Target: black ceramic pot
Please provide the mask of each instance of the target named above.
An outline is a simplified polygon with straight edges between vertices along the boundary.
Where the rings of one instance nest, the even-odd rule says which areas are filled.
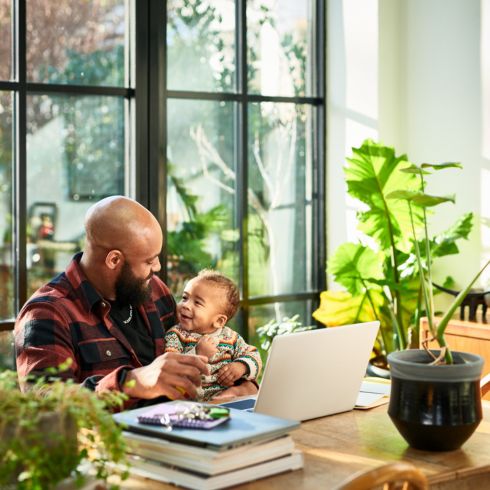
[[[479,384],[484,360],[480,356],[467,353],[453,352],[455,364],[432,366],[428,364],[433,360],[424,350],[412,349],[389,354],[388,359],[391,369],[391,392],[388,413],[400,433],[411,447],[424,450],[445,451],[459,448],[471,435],[480,423],[482,416],[480,388]]]

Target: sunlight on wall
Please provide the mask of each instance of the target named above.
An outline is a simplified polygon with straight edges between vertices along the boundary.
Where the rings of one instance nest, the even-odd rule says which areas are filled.
[[[376,119],[378,115],[378,0],[343,0],[344,13],[343,22],[344,23],[346,64],[346,105],[348,109],[356,113]]]
[[[482,157],[490,161],[490,0],[481,0],[481,22],[480,45],[481,74],[482,122]],[[481,211],[480,229],[481,241],[481,266],[490,256],[490,197],[487,192],[490,188],[490,170],[482,169],[480,181]],[[490,271],[487,269],[482,275],[481,284],[485,289],[490,289]]]
[[[481,34],[480,49],[481,65],[482,109],[482,156],[490,160],[490,0],[481,0]]]
[[[357,241],[360,237],[357,228],[356,213],[360,204],[347,196],[343,168],[346,158],[352,156],[352,147],[359,147],[366,138],[378,139],[378,58],[379,48],[378,25],[378,0],[329,0],[327,20],[328,102],[329,108],[327,125],[328,191],[328,255],[331,256],[336,247],[347,240]]]
[[[358,147],[367,138],[378,139],[377,123],[378,111],[378,0],[365,1],[351,0],[343,0],[344,14],[343,18],[344,28],[346,82],[346,93],[344,111],[345,141],[344,147],[345,157],[350,157],[352,153],[352,147]],[[355,242],[362,238],[357,228],[356,211],[360,209],[360,203],[346,194],[345,198],[346,210],[346,239]]]
[[[482,169],[481,174],[481,212],[480,210],[481,218],[481,225],[480,223],[482,253],[481,260],[481,266],[490,258],[490,199],[488,195],[488,191],[490,188],[490,170]],[[483,288],[490,289],[490,272],[487,268],[482,275],[480,282]]]

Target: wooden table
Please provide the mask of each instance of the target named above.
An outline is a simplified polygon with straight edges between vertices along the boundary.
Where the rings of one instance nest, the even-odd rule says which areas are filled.
[[[366,471],[389,462],[402,460],[412,462],[428,476],[431,489],[448,489],[461,490],[479,488],[490,488],[490,402],[484,401],[484,418],[476,431],[462,449],[448,452],[428,452],[410,449],[398,433],[387,414],[387,405],[364,411],[357,410],[305,422],[293,434],[297,447],[304,452],[305,464],[303,470],[285,473],[245,484],[233,488],[255,490],[283,490],[292,489],[325,490],[338,488],[347,478],[360,471]],[[124,482],[123,488],[127,490],[160,490],[176,488],[170,485],[134,478]]]

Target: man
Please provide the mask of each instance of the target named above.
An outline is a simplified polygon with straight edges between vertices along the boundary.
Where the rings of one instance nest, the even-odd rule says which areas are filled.
[[[207,358],[164,352],[164,331],[176,323],[176,305],[168,287],[155,275],[160,269],[159,257],[163,241],[162,231],[155,217],[145,208],[134,200],[120,196],[112,196],[97,203],[88,210],[85,221],[86,243],[83,253],[77,254],[64,272],[38,290],[22,308],[15,325],[15,340],[18,372],[21,377],[31,373],[41,373],[46,369],[71,360],[70,368],[61,375],[98,392],[105,390],[121,390],[130,397],[128,407],[140,399],[151,399],[163,396],[173,399],[194,398],[203,374],[208,374]],[[243,385],[243,394],[257,390],[251,383]]]

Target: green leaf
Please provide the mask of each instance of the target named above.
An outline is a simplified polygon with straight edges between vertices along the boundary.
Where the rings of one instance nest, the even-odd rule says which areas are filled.
[[[459,249],[456,243],[457,240],[462,239],[468,239],[469,233],[471,232],[473,225],[473,213],[469,212],[462,216],[455,224],[432,240],[431,245],[431,253],[433,258],[445,256],[459,253]]]
[[[444,163],[435,164],[427,163],[423,163],[421,164],[421,168],[430,168],[437,171],[442,170],[448,168],[455,168],[462,169],[462,167],[461,163],[457,162],[446,162]]]
[[[423,193],[424,192],[418,191],[398,190],[390,193],[386,196],[387,200],[399,199],[409,201],[414,204],[418,206],[426,208],[435,206],[446,202],[450,202],[454,203],[455,199],[454,195],[450,196],[435,196]]]
[[[450,196],[436,196],[420,193],[413,197],[413,203],[423,208],[432,207],[438,205],[442,203],[450,202],[454,203],[455,199],[454,195]]]
[[[353,296],[350,293],[342,291],[323,291],[320,296],[320,305],[318,309],[313,312],[313,317],[321,323],[327,326],[336,326],[362,322],[372,321],[378,318],[376,313],[371,306],[366,294]],[[373,294],[375,305],[380,307],[383,301],[379,294]]]
[[[359,244],[345,243],[337,248],[333,256],[328,263],[328,272],[334,276],[336,282],[344,286],[351,294],[356,295],[363,293],[366,287],[364,282],[373,279],[383,279],[383,267],[384,255],[381,253],[376,253],[370,248]]]
[[[391,192],[386,196],[387,200],[398,199],[402,200],[413,201],[413,200],[420,192],[416,191],[399,190]]]
[[[420,189],[420,183],[417,176],[401,172],[401,169],[409,163],[405,155],[396,156],[393,148],[386,147],[367,139],[360,148],[353,148],[353,157],[349,159],[345,169],[346,180],[349,194],[366,204],[368,209],[358,212],[358,218],[360,222],[359,229],[376,240],[382,250],[388,249],[394,241],[399,248],[406,251],[410,246],[410,224],[409,211],[406,202],[394,200],[388,203],[386,196],[392,192],[401,189],[411,191],[416,191]],[[415,213],[416,226],[420,226],[421,222],[420,213]]]
[[[410,166],[402,168],[400,171],[406,173],[421,175],[430,175],[430,172],[425,171],[421,168],[414,164],[411,164]]]

